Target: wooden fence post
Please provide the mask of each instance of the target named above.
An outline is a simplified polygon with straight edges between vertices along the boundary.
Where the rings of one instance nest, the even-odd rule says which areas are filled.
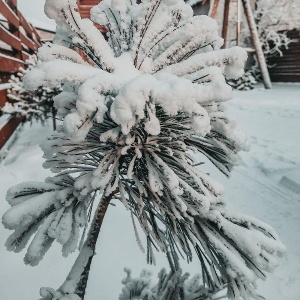
[[[271,89],[272,85],[269,74],[266,62],[262,48],[259,38],[257,29],[255,21],[249,0],[241,0],[244,8],[244,10],[247,20],[250,31],[253,44],[256,52],[256,56],[261,70],[263,80],[265,88],[267,89]]]
[[[226,48],[227,38],[228,31],[229,19],[230,4],[230,0],[225,0],[225,4],[223,18],[222,36],[223,40],[224,38],[224,43],[222,47],[222,48]]]

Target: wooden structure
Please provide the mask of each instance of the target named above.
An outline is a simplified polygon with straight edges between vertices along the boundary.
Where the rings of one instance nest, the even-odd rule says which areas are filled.
[[[252,11],[250,0],[238,0],[238,9],[237,16],[239,20],[237,22],[237,43],[239,43],[240,27],[240,21],[239,6],[242,5],[244,9],[244,11],[250,31],[252,41],[259,66],[261,70],[263,82],[266,89],[270,89],[272,86],[270,77],[266,62],[262,48],[259,38],[255,21]],[[227,38],[229,23],[230,4],[232,0],[225,0],[222,31],[222,36],[224,40],[224,47],[226,47]],[[211,16],[214,17],[216,13],[219,4],[219,0],[215,0],[214,3],[213,8],[211,12]]]
[[[282,56],[278,56],[278,55],[268,59],[268,64],[271,66],[269,70],[270,74],[271,80],[275,82],[300,82],[300,31],[296,30],[293,30],[286,33],[288,37],[294,41],[288,45],[288,49],[282,49]]]
[[[90,18],[90,11],[92,7],[100,3],[102,1],[100,0],[77,0],[78,4],[78,9],[80,14],[82,18]],[[95,22],[95,26],[102,32],[107,32],[106,28],[96,23]]]
[[[90,9],[94,6],[100,3],[102,1],[100,0],[78,0],[78,6],[79,12],[82,18],[90,18]]]
[[[7,99],[7,90],[10,86],[7,82],[12,74],[16,73],[20,67],[25,67],[25,60],[38,49],[41,45],[40,37],[36,29],[29,23],[26,20],[17,8],[17,0],[0,0],[0,14],[8,21],[0,23],[0,107],[4,106]],[[0,149],[2,148],[22,120],[22,117],[6,118],[0,116]]]

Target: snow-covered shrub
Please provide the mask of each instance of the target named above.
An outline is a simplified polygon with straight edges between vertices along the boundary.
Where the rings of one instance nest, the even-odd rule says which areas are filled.
[[[267,63],[269,58],[274,56],[283,55],[282,50],[289,48],[289,44],[293,42],[287,35],[288,30],[299,29],[300,27],[300,20],[299,16],[300,12],[300,2],[297,0],[256,0],[254,15],[257,27],[259,37]],[[251,45],[251,39],[249,30],[246,25],[242,33],[243,43],[247,46]],[[255,61],[254,69],[256,73],[256,77],[258,80],[260,71],[258,63]],[[270,69],[273,65],[269,65]]]
[[[51,116],[53,111],[53,97],[57,95],[61,92],[61,86],[50,88],[46,86],[38,86],[35,90],[29,91],[24,87],[23,78],[26,73],[33,68],[37,66],[38,60],[36,55],[32,55],[26,62],[27,68],[25,69],[20,67],[16,75],[12,75],[9,81],[12,85],[8,91],[8,95],[9,102],[5,103],[4,107],[0,108],[1,112],[5,114],[9,114],[13,116],[21,116],[25,117],[25,121],[31,122],[34,120],[40,121],[43,125],[47,118]]]
[[[148,300],[210,300],[219,293],[222,288],[222,286],[218,289],[214,289],[211,291],[200,283],[201,279],[199,275],[196,275],[189,280],[190,273],[183,274],[181,269],[167,273],[165,269],[161,270],[158,275],[158,282],[154,285],[151,280],[151,273],[145,270],[141,272],[140,276],[136,278],[132,278],[130,269],[124,269],[128,276],[121,282],[124,286],[118,300],[129,300],[133,299]]]
[[[286,31],[300,28],[300,21],[299,17],[300,11],[300,4],[298,0],[292,0],[288,1],[284,0],[258,0],[256,3],[256,9],[254,13],[257,25],[258,31],[265,55],[270,56],[277,54],[282,55],[282,49],[287,47],[292,41],[286,36]]]
[[[227,80],[227,84],[229,84],[233,89],[246,91],[254,89],[255,85],[257,82],[254,75],[253,76],[253,72],[251,69],[247,71],[239,78],[237,79],[231,79]]]
[[[56,21],[59,29],[54,44],[42,46],[38,56],[43,62],[24,77],[25,86],[33,91],[43,85],[53,88],[63,83],[63,92],[54,98],[54,104],[63,123],[43,146],[46,160],[44,167],[57,174],[43,183],[29,182],[10,188],[7,198],[12,207],[3,215],[3,223],[7,228],[15,231],[7,241],[7,248],[17,252],[25,247],[30,237],[34,235],[24,261],[34,266],[40,261],[55,239],[61,244],[64,256],[74,251],[87,226],[93,204],[98,203],[94,219],[78,257],[65,282],[57,291],[47,287],[41,290],[42,299],[84,299],[86,286],[100,228],[110,201],[114,198],[119,199],[139,223],[146,236],[147,261],[154,264],[154,247],[170,255],[175,270],[179,270],[179,252],[184,253],[189,263],[196,253],[202,265],[202,285],[211,292],[225,285],[229,299],[256,297],[255,284],[257,278],[265,278],[267,272],[272,272],[278,263],[278,255],[285,249],[270,226],[254,218],[226,211],[221,186],[201,170],[195,157],[206,157],[222,172],[228,176],[233,166],[239,162],[238,152],[244,146],[234,132],[234,125],[225,112],[224,101],[231,99],[231,88],[226,84],[224,76],[238,79],[242,74],[247,52],[240,48],[220,50],[223,41],[218,35],[216,22],[205,15],[193,17],[192,8],[181,0],[144,0],[140,5],[130,0],[104,0],[92,9],[92,20],[108,27],[107,40],[97,29],[91,20],[80,18],[75,0],[46,0],[45,12]],[[81,49],[89,60],[84,61],[75,49]],[[144,246],[138,237],[138,245],[144,250]]]

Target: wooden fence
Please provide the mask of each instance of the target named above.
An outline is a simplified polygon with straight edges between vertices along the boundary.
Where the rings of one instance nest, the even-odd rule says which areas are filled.
[[[292,30],[287,33],[288,37],[294,41],[289,45],[288,49],[282,49],[282,56],[275,56],[269,59],[268,62],[269,65],[272,66],[269,70],[272,81],[277,82],[300,82],[300,30]]]
[[[16,73],[20,67],[25,68],[25,60],[38,49],[41,45],[40,37],[35,28],[29,23],[26,20],[17,7],[17,0],[0,0],[0,13],[4,18],[0,22],[0,107],[4,106],[7,100],[7,90],[10,86],[7,82],[12,74]],[[10,137],[22,120],[22,118],[15,117],[9,118],[0,115],[0,150]]]

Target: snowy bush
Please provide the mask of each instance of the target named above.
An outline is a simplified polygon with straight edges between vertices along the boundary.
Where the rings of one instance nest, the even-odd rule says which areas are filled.
[[[254,75],[253,74],[254,71],[250,70],[247,70],[240,78],[236,79],[231,79],[227,80],[227,84],[231,86],[233,89],[246,91],[254,89],[255,85],[257,82]]]
[[[299,12],[300,14],[300,5],[299,1],[295,0],[286,1],[284,0],[259,0],[256,4],[255,17],[257,25],[258,31],[265,55],[270,56],[276,54],[282,55],[281,49],[288,48],[288,44],[292,42],[286,35],[286,31],[294,29],[299,29],[300,27]]]
[[[287,35],[287,31],[300,28],[300,20],[299,16],[300,12],[300,2],[297,0],[257,0],[254,15],[257,27],[259,37],[265,57],[268,63],[268,58],[278,55],[282,56],[282,50],[289,48],[289,44],[293,42]],[[246,26],[242,32],[242,36],[244,40],[244,44],[247,46],[251,45],[250,34],[248,27]],[[259,79],[260,70],[257,62],[255,62],[254,68],[256,72],[256,78]],[[272,68],[272,65],[268,66]]]
[[[25,121],[31,122],[34,120],[40,121],[43,125],[47,118],[51,116],[53,111],[53,97],[61,92],[61,86],[50,88],[46,86],[40,86],[36,89],[31,91],[28,90],[24,87],[23,78],[26,73],[33,68],[37,66],[38,60],[36,55],[32,55],[26,62],[27,68],[25,69],[20,67],[16,75],[12,75],[9,81],[12,86],[8,91],[8,95],[9,102],[5,103],[4,107],[0,108],[0,111],[5,114],[9,114],[13,116],[21,116],[25,117]]]
[[[278,265],[278,257],[285,249],[271,227],[256,219],[227,211],[222,194],[222,187],[199,168],[194,154],[207,158],[228,177],[233,166],[239,163],[238,151],[243,149],[243,144],[234,132],[234,125],[225,112],[224,101],[231,99],[231,88],[226,84],[224,76],[238,79],[242,74],[247,52],[240,48],[220,50],[223,41],[218,35],[215,21],[206,16],[193,17],[192,8],[181,0],[144,0],[140,5],[130,0],[104,0],[92,9],[92,20],[107,27],[108,31],[106,38],[99,32],[91,20],[81,19],[74,0],[47,0],[45,10],[49,17],[56,20],[58,29],[54,45],[44,45],[39,51],[39,59],[44,62],[25,75],[24,81],[28,89],[34,90],[45,85],[51,89],[63,83],[63,92],[54,98],[54,104],[63,123],[43,145],[45,164],[56,176],[47,179],[44,183],[30,182],[12,187],[6,197],[12,207],[3,215],[3,223],[8,229],[15,230],[6,243],[8,249],[17,252],[24,248],[32,235],[33,239],[28,247],[25,262],[31,265],[38,264],[55,239],[61,244],[63,255],[75,251],[80,238],[80,253],[66,280],[57,291],[50,288],[41,289],[42,299],[84,299],[89,272],[102,222],[110,202],[114,198],[119,199],[139,223],[146,237],[146,248],[137,235],[139,247],[147,253],[147,263],[155,263],[154,250],[159,249],[169,256],[176,274],[179,269],[179,253],[183,252],[189,263],[196,254],[202,265],[201,285],[212,293],[226,285],[228,299],[257,298],[255,283],[258,278],[263,278]],[[98,203],[93,222],[88,225],[92,207]],[[86,55],[86,61],[77,53],[78,48]],[[89,225],[89,232],[86,239],[84,233]]]
[[[152,284],[151,279],[151,273],[145,270],[141,272],[140,276],[136,278],[132,278],[130,269],[124,269],[128,276],[121,282],[124,286],[121,295],[119,296],[119,300],[129,300],[133,299],[148,300],[206,300],[213,299],[212,297],[218,295],[222,287],[220,287],[220,290],[216,289],[210,292],[207,288],[200,284],[201,279],[199,275],[194,276],[193,278],[189,279],[189,273],[182,274],[182,270],[181,269],[167,273],[165,269],[161,270],[158,275],[158,281],[156,284]]]

